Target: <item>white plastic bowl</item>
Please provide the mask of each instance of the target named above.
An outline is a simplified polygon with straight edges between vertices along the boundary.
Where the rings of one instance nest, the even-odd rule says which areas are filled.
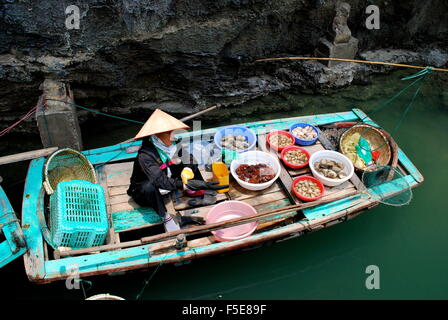
[[[321,181],[324,185],[332,187],[337,186],[349,180],[353,176],[354,172],[354,167],[351,161],[347,157],[340,153],[335,151],[326,150],[322,150],[315,153],[311,155],[309,163],[310,168],[314,176]],[[331,179],[324,176],[316,171],[314,167],[314,164],[322,159],[326,159],[336,161],[344,164],[345,168],[341,171],[348,175],[342,179]]]
[[[232,161],[230,167],[231,173],[234,178],[242,187],[253,191],[257,191],[265,189],[271,186],[278,178],[280,174],[281,170],[280,164],[278,159],[272,155],[268,153],[260,151],[249,151],[241,154],[237,159]],[[265,164],[269,166],[274,170],[276,174],[274,178],[268,182],[257,184],[249,183],[241,180],[236,173],[236,169],[242,164],[255,165],[260,163]]]

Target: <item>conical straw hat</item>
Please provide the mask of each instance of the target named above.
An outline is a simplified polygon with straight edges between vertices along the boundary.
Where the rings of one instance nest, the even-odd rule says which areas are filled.
[[[159,109],[156,109],[138,133],[133,139],[140,139],[152,135],[159,133],[181,129],[187,129],[190,127],[185,124],[172,116],[166,113]]]

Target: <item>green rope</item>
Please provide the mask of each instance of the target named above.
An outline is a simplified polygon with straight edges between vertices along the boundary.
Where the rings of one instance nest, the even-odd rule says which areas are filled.
[[[47,99],[47,101],[52,101],[63,102],[67,104],[69,104],[81,109],[89,111],[95,113],[105,116],[130,122],[138,124],[144,124],[144,122],[139,121],[126,118],[109,114],[105,113],[92,109],[78,105],[74,103],[62,100],[54,99]]]
[[[84,297],[84,299],[88,299],[87,298],[86,292],[87,291],[91,289],[93,285],[91,281],[82,279],[80,279],[78,280],[81,286]],[[83,284],[84,282],[88,284],[89,284],[89,288],[86,290],[85,289]]]
[[[425,82],[427,76],[433,72],[433,67],[428,67],[413,75],[400,79],[403,81],[407,80],[416,79],[412,83],[408,85],[400,91],[377,108],[370,112],[364,117],[353,126],[355,126],[359,123],[363,123],[365,119],[369,117],[379,111],[383,109],[388,105],[394,101],[409,89],[418,83],[419,84],[405,110],[395,126],[389,137],[378,147],[374,150],[368,150],[360,145],[359,147],[364,150],[370,152],[374,152],[380,149],[389,142],[392,137],[392,135],[396,133],[402,124],[405,118],[409,112],[416,98],[422,87]],[[369,130],[373,130],[370,128],[366,128],[361,134],[362,137]]]
[[[136,298],[136,300],[139,300],[141,296],[144,292],[147,286],[158,270],[163,263],[161,260],[157,266],[155,270],[153,272],[145,282],[144,286],[143,287],[137,295]]]
[[[367,114],[364,118],[363,118],[358,122],[363,122],[365,119],[383,109],[395,100],[409,89],[419,82],[425,79],[426,75],[432,72],[433,71],[422,74],[421,73],[427,69],[425,69],[412,76],[403,78],[400,80],[407,80],[412,79],[418,77],[418,79],[417,79],[411,83],[401,90],[391,98],[386,101],[381,105]]]

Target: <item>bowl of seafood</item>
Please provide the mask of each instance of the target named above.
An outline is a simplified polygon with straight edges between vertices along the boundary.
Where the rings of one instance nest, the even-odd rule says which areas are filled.
[[[266,139],[267,144],[272,148],[277,151],[282,151],[284,148],[295,145],[295,140],[293,136],[288,132],[279,130],[280,131],[274,131],[267,134]]]
[[[306,146],[314,144],[317,140],[319,136],[319,134],[318,129],[314,126],[310,124],[304,123],[296,123],[290,127],[290,131],[291,135],[295,138],[295,143],[299,145]]]
[[[313,177],[309,176],[302,176],[295,179],[292,184],[292,190],[295,195],[300,199],[306,201],[314,201],[320,198],[324,195],[325,190],[324,186],[321,181]]]
[[[249,152],[242,153],[239,158],[232,161],[230,167],[230,171],[234,179],[245,189],[256,191],[265,189],[271,186],[279,177],[281,169],[278,159],[272,155],[268,153],[260,151],[247,151]]]
[[[308,165],[310,157],[310,155],[307,150],[297,146],[291,146],[286,148],[281,152],[280,157],[285,165],[293,169],[300,169]]]
[[[315,153],[310,157],[309,165],[312,172],[315,177],[321,181],[324,185],[332,187],[339,185],[347,181],[353,176],[354,172],[354,167],[351,161],[347,157],[340,153],[335,151],[326,150],[322,150]]]
[[[255,132],[252,130],[242,126],[230,126],[222,128],[215,133],[214,140],[215,144],[221,149],[225,149],[239,153],[245,152],[250,150],[256,145],[257,139]]]

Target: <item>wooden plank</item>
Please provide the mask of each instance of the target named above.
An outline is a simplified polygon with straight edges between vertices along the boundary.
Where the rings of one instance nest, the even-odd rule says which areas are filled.
[[[398,149],[398,152],[399,160],[401,164],[418,183],[422,183],[424,182],[424,178],[420,171],[415,167],[411,161],[401,149]]]
[[[126,186],[130,184],[130,179],[132,171],[133,162],[124,162],[118,163],[108,164],[104,166],[107,179],[107,185],[110,187],[122,186]]]
[[[127,191],[129,187],[129,185],[123,185],[121,186],[116,186],[108,187],[108,192],[109,196],[114,196],[118,195],[127,194]]]
[[[111,205],[111,213],[122,211],[136,209],[141,207],[135,202],[132,199],[128,201],[130,202],[125,203],[121,203],[113,205]]]
[[[266,194],[279,191],[282,190],[279,183],[277,181],[268,188],[261,191],[253,191],[246,189],[239,185],[237,181],[231,177],[230,180],[230,189],[228,193],[230,199],[233,200],[242,200],[254,197],[260,196],[260,194]]]
[[[176,211],[188,209],[193,207],[188,204],[188,201],[194,198],[186,196],[181,196],[179,199],[175,200],[174,207],[174,208]],[[222,193],[217,193],[216,198],[217,199],[217,203],[223,201],[228,200],[227,195]]]
[[[257,210],[263,210],[258,212],[267,211],[271,209],[275,209],[279,207],[274,204],[278,204],[277,200],[278,201],[282,201],[282,203],[285,203],[285,199],[289,204],[291,202],[287,198],[287,196],[282,190],[275,192],[261,195],[257,197],[249,198],[242,201],[251,205]],[[196,216],[204,218],[206,217],[210,209],[214,207],[215,205],[206,206],[192,209],[183,210],[179,212],[181,215],[188,216]]]
[[[122,232],[139,229],[161,224],[162,220],[158,214],[151,208],[136,208],[138,209],[126,210],[112,213],[113,224],[115,232]]]
[[[249,198],[243,201],[246,203],[256,208],[261,205],[267,204],[280,200],[284,199],[288,199],[288,195],[282,190],[275,192],[261,195],[258,197]]]
[[[294,203],[301,203],[301,201],[292,195],[291,191],[292,189],[292,183],[293,181],[287,170],[285,168],[282,162],[279,159],[280,165],[280,174],[279,178],[278,178],[282,185],[290,200]],[[274,150],[268,147],[266,141],[266,136],[264,135],[259,135],[258,138],[258,145],[261,150],[265,152],[267,152],[275,156],[276,157],[278,157],[278,153]]]
[[[128,202],[132,200],[132,197],[127,194],[122,194],[118,195],[110,196],[109,201],[111,206],[112,205],[123,203],[130,203]]]
[[[58,147],[51,147],[49,148],[41,149],[20,153],[6,156],[0,157],[0,165],[2,165],[16,162],[29,160],[47,156],[53,153],[58,150]]]
[[[208,246],[217,242],[213,235],[211,235],[209,236],[200,238],[188,241],[187,243],[187,247],[191,249],[196,248],[204,247]]]
[[[161,224],[162,220],[152,207],[140,207],[128,196],[128,202],[111,205],[114,209],[119,208],[130,208],[121,211],[113,212],[113,221],[115,228],[116,232],[122,232],[140,229],[149,227]],[[175,214],[176,212],[174,209],[173,203],[170,195],[164,195],[164,202],[168,213]]]
[[[113,221],[111,211],[111,205],[108,190],[106,174],[104,166],[95,166],[95,168],[98,184],[100,184],[103,188],[105,195],[107,211],[109,227],[108,233],[106,239],[106,243],[109,244],[118,243],[120,242],[119,235],[115,234]]]
[[[22,228],[28,248],[28,249],[24,256],[25,267],[28,278],[33,281],[38,281],[39,279],[43,279],[46,273],[46,264],[43,257],[45,257],[41,227],[37,213],[39,209],[43,215],[44,207],[43,201],[40,201],[40,196],[43,196],[42,188],[43,178],[43,167],[45,162],[45,158],[39,158],[31,161],[28,171],[24,189],[24,194],[22,208]]]

